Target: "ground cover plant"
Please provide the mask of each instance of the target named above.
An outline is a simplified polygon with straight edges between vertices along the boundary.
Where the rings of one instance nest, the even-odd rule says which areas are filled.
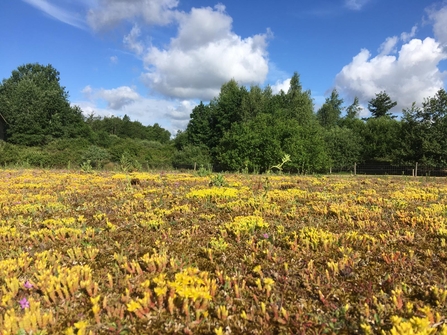
[[[0,170],[0,334],[328,334],[447,334],[447,253],[446,244],[447,184],[445,179],[370,177],[317,177],[273,175],[255,176],[242,174],[213,176],[175,173],[129,173],[34,170]]]

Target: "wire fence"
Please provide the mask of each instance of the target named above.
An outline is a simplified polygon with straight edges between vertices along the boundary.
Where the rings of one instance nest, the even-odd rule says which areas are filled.
[[[415,176],[438,176],[440,177],[447,176],[447,167],[437,167],[421,165],[417,163],[413,165],[397,165],[389,164],[367,163],[363,163],[361,164],[355,164],[349,167],[341,168],[331,168],[329,172],[330,174],[339,173],[350,173],[354,175],[390,175]]]
[[[398,165],[383,163],[385,164],[375,163],[358,163],[351,166],[339,167],[332,167],[325,173],[332,174],[341,174],[364,175],[382,175],[405,176],[435,176],[442,177],[447,176],[447,167],[439,167],[427,166],[415,163],[414,165]],[[174,170],[187,172],[192,171],[197,171],[200,169],[205,169],[214,172],[222,172],[223,170],[217,166],[214,166],[210,164],[205,166],[197,164],[176,164],[172,165],[164,163],[147,164],[144,169],[151,170]]]

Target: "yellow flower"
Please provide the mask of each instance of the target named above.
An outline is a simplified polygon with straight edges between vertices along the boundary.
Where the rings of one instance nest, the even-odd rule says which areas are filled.
[[[133,312],[143,307],[141,305],[139,302],[132,300],[131,302],[127,304],[127,308],[129,312]]]
[[[215,328],[214,331],[216,335],[224,335],[224,331],[223,331],[222,327],[218,327],[220,328]]]
[[[94,305],[98,304],[100,297],[100,295],[98,295],[98,296],[94,298],[92,296],[90,299],[92,304]]]
[[[79,329],[80,330],[86,329],[85,328],[89,325],[87,321],[83,321],[81,320],[74,324],[75,328]]]
[[[167,287],[165,286],[163,287],[156,287],[154,290],[157,296],[162,296],[166,294],[167,292]]]

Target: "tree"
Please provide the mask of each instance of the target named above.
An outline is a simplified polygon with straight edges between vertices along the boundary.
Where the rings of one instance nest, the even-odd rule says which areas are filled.
[[[379,93],[377,93],[375,98],[371,99],[368,103],[368,108],[371,113],[373,118],[378,118],[384,116],[392,118],[396,118],[396,116],[394,116],[388,111],[390,110],[397,105],[397,102],[393,102],[388,94],[384,91],[383,91]]]
[[[269,167],[280,162],[282,153],[279,141],[276,135],[275,118],[271,115],[262,113],[252,120],[247,122],[239,123],[235,123],[231,128],[231,130],[225,133],[216,152],[218,166],[224,170],[230,170],[234,171],[246,169],[253,171],[258,171],[263,172],[269,169]]]
[[[190,120],[187,126],[187,130],[188,142],[195,146],[208,145],[209,140],[211,133],[210,125],[211,111],[210,107],[203,104],[203,102],[199,102],[201,103],[195,107],[190,115]]]
[[[243,95],[241,107],[242,121],[248,121],[254,119],[259,113],[263,112],[264,108],[265,102],[268,98],[268,89],[263,92],[259,86],[251,86],[247,95]],[[267,96],[264,94],[266,92]]]
[[[362,107],[360,107],[359,100],[357,96],[356,96],[352,104],[346,108],[346,114],[345,119],[350,120],[356,119],[359,117],[361,110],[362,112]]]
[[[401,137],[406,145],[404,148],[404,156],[406,160],[415,161],[434,166],[445,166],[447,163],[447,139],[445,135],[447,128],[447,93],[444,89],[440,89],[435,95],[424,100],[421,108],[414,105],[410,108],[403,110],[402,131]]]
[[[244,87],[239,87],[238,83],[234,80],[230,80],[230,81],[222,85],[219,97],[210,103],[211,112],[210,123],[211,134],[209,143],[209,147],[212,151],[218,145],[220,140],[226,131],[231,129],[232,124],[242,121],[242,116],[241,109],[243,96],[249,93],[247,91]]]
[[[336,126],[339,122],[342,109],[343,99],[340,98],[338,93],[335,88],[332,92],[330,97],[326,99],[325,103],[322,106],[317,112],[316,118],[322,126],[326,128],[331,128]]]
[[[300,125],[306,125],[314,119],[313,105],[313,101],[311,97],[311,91],[302,91],[302,86],[300,80],[299,74],[295,72],[291,79],[290,84],[289,90],[285,96],[286,108],[288,112],[288,118],[294,119],[298,121]]]
[[[387,117],[381,117],[377,118],[370,118],[365,124],[363,131],[363,160],[368,161],[386,161],[390,162],[395,160],[397,152],[399,151],[401,146],[400,131],[401,123],[394,119]]]
[[[68,92],[60,84],[60,73],[50,65],[45,66],[38,64],[28,64],[19,67],[13,71],[10,78],[4,79],[0,85],[0,113],[7,122],[6,133],[7,141],[18,144],[27,145],[40,145],[45,144],[56,138],[71,138],[81,136],[91,136],[91,132],[85,123],[81,110],[77,107],[71,107],[68,101]]]
[[[355,162],[360,162],[362,145],[362,139],[351,129],[343,127],[333,127],[333,128],[326,130],[325,137],[327,151],[332,163],[331,165],[333,168],[346,169],[353,166]]]

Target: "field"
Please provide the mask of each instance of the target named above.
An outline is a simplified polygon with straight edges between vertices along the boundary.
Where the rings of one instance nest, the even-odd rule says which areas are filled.
[[[447,334],[447,182],[445,178],[333,177],[225,175],[200,176],[189,173],[115,173],[36,170],[0,170],[0,334],[259,334]]]

